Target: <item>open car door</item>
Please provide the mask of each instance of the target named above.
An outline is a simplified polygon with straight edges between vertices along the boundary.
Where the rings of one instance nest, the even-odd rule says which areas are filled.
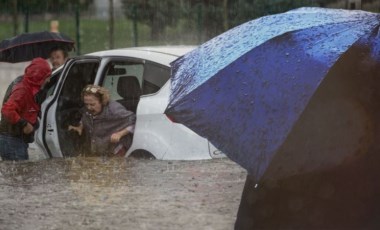
[[[77,154],[75,143],[72,139],[73,138],[68,131],[68,125],[75,125],[80,119],[80,109],[83,105],[81,101],[81,90],[88,84],[93,84],[96,76],[100,61],[98,58],[91,58],[81,59],[80,57],[69,60],[65,65],[61,73],[56,76],[57,78],[49,90],[45,99],[41,106],[41,114],[40,127],[36,133],[36,144],[44,153],[48,157],[63,157]]]

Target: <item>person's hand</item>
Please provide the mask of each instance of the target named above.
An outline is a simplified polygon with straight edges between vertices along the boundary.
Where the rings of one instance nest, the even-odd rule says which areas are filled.
[[[23,131],[24,134],[28,134],[32,133],[34,129],[32,125],[28,122],[26,126],[24,126]]]
[[[68,131],[74,130],[75,131],[81,136],[82,132],[82,128],[79,126],[75,126],[69,125],[68,127]]]
[[[111,143],[118,143],[122,137],[122,135],[118,132],[114,133],[111,135]]]

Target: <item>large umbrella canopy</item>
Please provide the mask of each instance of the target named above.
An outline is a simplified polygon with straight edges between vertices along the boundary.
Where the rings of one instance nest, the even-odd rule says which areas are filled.
[[[313,8],[301,8],[284,13],[263,17],[238,26],[210,40],[172,63],[171,97],[165,113],[175,121],[184,124],[200,135],[209,139],[213,144],[246,169],[257,180],[263,178],[279,178],[331,167],[344,163],[350,159],[368,151],[373,141],[374,132],[370,130],[373,115],[369,112],[378,99],[374,98],[378,90],[376,81],[380,68],[380,39],[379,30],[380,18],[379,14],[359,11]]]
[[[74,41],[67,36],[61,33],[42,31],[44,32],[27,33],[21,34],[12,38],[1,41],[0,46],[0,62],[7,62],[14,63],[33,60],[32,59],[38,57],[44,58],[48,58],[52,49],[58,47],[70,51],[74,49]]]

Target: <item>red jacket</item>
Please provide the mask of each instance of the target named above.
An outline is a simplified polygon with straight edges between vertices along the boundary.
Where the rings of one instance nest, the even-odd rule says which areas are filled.
[[[41,86],[44,82],[51,74],[51,69],[47,61],[41,58],[37,58],[32,60],[31,64],[25,69],[24,77],[22,81],[15,86],[8,100],[4,104],[1,111],[2,115],[2,121],[4,118],[8,124],[13,125],[19,123],[26,124],[25,120],[33,125],[37,122],[37,116],[40,110],[40,106],[35,102],[34,97],[39,90]]]

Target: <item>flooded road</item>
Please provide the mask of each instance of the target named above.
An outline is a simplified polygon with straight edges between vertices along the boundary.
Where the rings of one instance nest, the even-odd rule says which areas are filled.
[[[59,159],[47,159],[32,146],[29,150],[31,162],[0,162],[0,230],[77,229],[152,229],[179,230],[196,229],[229,230],[233,228],[247,172],[233,162],[227,159],[221,159],[201,161],[169,161],[134,159],[75,158]],[[1,102],[6,88],[11,81],[23,72],[29,62],[16,64],[0,63],[0,72],[3,77],[0,81],[0,98]]]
[[[62,159],[49,159],[25,162],[0,162],[0,230],[15,229],[190,229],[233,229],[246,175],[245,170],[227,158],[201,161],[165,161],[128,158],[88,158],[79,157]]]

